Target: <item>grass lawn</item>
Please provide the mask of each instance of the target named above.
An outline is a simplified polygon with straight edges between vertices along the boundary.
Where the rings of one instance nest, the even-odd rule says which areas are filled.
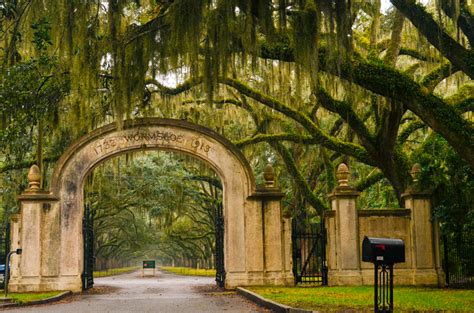
[[[127,267],[111,269],[104,271],[94,271],[93,276],[95,277],[94,278],[111,276],[118,275],[126,273],[132,272],[139,269],[141,267],[137,266],[132,266],[134,267]]]
[[[14,302],[19,303],[26,303],[37,300],[41,300],[56,296],[63,292],[61,291],[53,291],[55,292],[39,293],[9,293],[7,298],[11,298]]]
[[[215,269],[197,269],[182,267],[175,267],[161,266],[160,269],[166,271],[182,275],[197,276],[204,276],[213,277],[217,274]]]
[[[356,287],[249,287],[248,289],[255,292],[268,299],[294,307],[317,310],[328,312],[348,308],[369,312],[373,307],[373,286],[358,286]],[[465,312],[474,312],[474,290],[460,290],[416,287],[398,287],[394,286],[394,308],[395,312],[416,310],[425,312],[434,311]]]

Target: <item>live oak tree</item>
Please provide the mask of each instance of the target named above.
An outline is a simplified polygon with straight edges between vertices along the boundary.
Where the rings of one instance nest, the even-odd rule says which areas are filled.
[[[95,254],[98,266],[109,264],[113,261],[119,261],[123,264],[148,258],[157,259],[165,263],[180,265],[196,265],[199,260],[202,266],[212,267],[215,248],[215,227],[216,211],[222,204],[221,183],[213,171],[203,164],[183,155],[160,152],[140,152],[118,157],[104,163],[93,171],[87,179],[85,190],[85,202],[90,207],[94,220]]]
[[[63,81],[64,87],[50,89],[58,101],[48,102],[49,96],[39,97],[56,109],[46,106],[53,114],[42,114],[19,126],[15,111],[2,110],[3,130],[14,129],[18,136],[16,141],[2,141],[2,145],[27,149],[34,142],[38,148],[21,154],[24,159],[12,158],[9,153],[17,148],[2,151],[5,159],[0,168],[0,172],[28,166],[36,159],[54,162],[62,150],[49,147],[65,146],[71,140],[105,123],[143,116],[183,118],[215,129],[240,146],[258,172],[267,159],[282,161],[281,184],[290,194],[290,206],[297,207],[309,203],[319,214],[328,207],[325,196],[334,185],[333,168],[341,161],[348,162],[358,175],[357,188],[363,190],[388,181],[399,204],[401,195],[410,182],[408,170],[423,155],[437,156],[425,143],[440,137],[466,167],[465,177],[472,177],[474,150],[472,117],[474,61],[473,42],[474,11],[466,0],[444,0],[427,2],[426,6],[413,0],[390,0],[394,7],[388,12],[381,12],[381,1],[315,0],[247,0],[51,1],[5,1],[1,6],[0,30],[2,90],[7,90],[8,75],[43,56],[53,70],[33,80]],[[39,88],[29,84],[16,88],[31,95]],[[35,116],[34,111],[18,104],[17,109],[27,116]],[[48,125],[49,130],[41,132],[41,125]]]

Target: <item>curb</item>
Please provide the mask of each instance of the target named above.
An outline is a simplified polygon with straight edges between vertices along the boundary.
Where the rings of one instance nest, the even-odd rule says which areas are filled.
[[[31,306],[35,305],[46,304],[58,301],[72,294],[72,291],[65,291],[53,297],[52,297],[40,300],[34,300],[29,302],[23,303],[7,303],[0,305],[0,309],[5,308],[18,307]]]
[[[271,310],[278,313],[311,313],[314,311],[296,308],[285,305],[279,303],[265,298],[253,292],[241,287],[237,287],[236,292],[240,295],[248,299],[261,306]]]

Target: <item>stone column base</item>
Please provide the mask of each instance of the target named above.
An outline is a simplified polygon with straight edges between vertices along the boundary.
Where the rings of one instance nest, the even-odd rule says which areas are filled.
[[[228,289],[234,289],[241,286],[258,286],[265,285],[286,286],[290,286],[294,285],[294,278],[292,272],[265,272],[267,273],[259,272],[244,272],[240,273],[226,273],[225,288]]]
[[[294,284],[294,277],[292,272],[266,272],[265,275],[264,281],[264,285],[285,286],[293,286]]]
[[[353,286],[362,285],[362,276],[360,270],[346,270],[344,271],[329,271],[328,274],[328,285],[331,286]]]
[[[82,284],[80,276],[68,276],[66,277],[23,277],[19,278],[15,277],[10,280],[9,285],[9,290],[12,292],[36,292],[59,291],[64,291],[68,290],[74,292],[82,292]]]
[[[445,286],[445,275],[443,271],[441,270],[429,269],[423,270],[419,270],[419,269],[414,271],[414,279],[415,285],[430,285],[434,286],[443,287]]]

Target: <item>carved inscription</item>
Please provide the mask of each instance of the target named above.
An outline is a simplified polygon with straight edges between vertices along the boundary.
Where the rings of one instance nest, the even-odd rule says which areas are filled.
[[[123,136],[126,142],[131,142],[144,141],[148,142],[165,141],[169,143],[172,142],[183,143],[184,139],[182,135],[177,135],[172,132],[166,131],[160,132],[162,131],[154,131],[156,132],[147,133],[137,132],[134,134],[127,135]]]
[[[95,151],[97,155],[108,152],[110,150],[114,149],[117,145],[117,139],[115,138],[111,138],[109,139],[105,139],[100,141],[94,148]]]
[[[206,153],[209,152],[210,148],[211,148],[209,144],[207,144],[204,140],[200,138],[197,138],[192,141],[191,145],[194,149],[196,151],[200,150],[206,152]]]
[[[182,134],[177,134],[171,131],[161,131],[157,130],[152,132],[137,131],[133,133],[126,134],[122,136],[102,139],[94,146],[94,150],[97,155],[108,153],[124,145],[131,143],[163,143],[170,144],[174,143],[184,145],[190,145],[194,151],[207,153],[211,150],[211,146],[205,139],[198,137],[187,141]]]

